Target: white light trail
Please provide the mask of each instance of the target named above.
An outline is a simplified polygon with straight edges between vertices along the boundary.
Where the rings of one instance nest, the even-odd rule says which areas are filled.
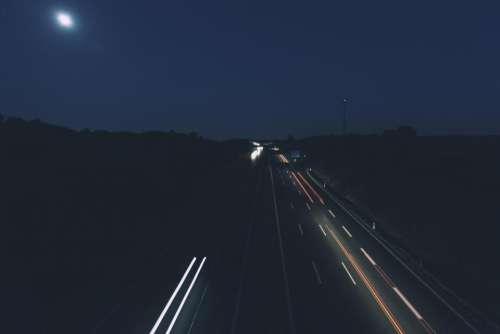
[[[194,276],[194,277],[189,286],[175,314],[166,332],[166,334],[170,334],[179,314],[191,290],[194,285],[203,266],[206,260],[206,257],[204,257]]]
[[[149,333],[150,334],[154,334],[159,326],[166,313],[171,305],[179,290],[183,284],[192,267],[196,260],[196,256],[195,258],[194,256],[190,264],[181,279],[174,291],[163,310],[157,320],[153,327]]]
[[[252,161],[256,160],[261,154],[263,150],[263,148],[262,146],[258,146],[252,151],[250,156]]]

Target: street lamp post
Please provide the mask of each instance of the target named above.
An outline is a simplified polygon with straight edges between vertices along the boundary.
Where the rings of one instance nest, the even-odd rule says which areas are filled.
[[[344,137],[347,133],[347,105],[349,101],[346,97],[342,99],[343,108],[342,113],[342,135],[344,135]]]

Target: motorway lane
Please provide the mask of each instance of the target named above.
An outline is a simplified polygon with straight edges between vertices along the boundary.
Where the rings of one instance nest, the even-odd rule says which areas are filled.
[[[334,331],[354,333],[388,333],[390,329],[385,322],[380,320],[376,307],[373,303],[366,303],[362,291],[352,284],[346,275],[339,261],[335,261],[324,235],[320,229],[311,218],[317,208],[313,204],[310,211],[304,203],[304,199],[286,187],[277,190],[279,200],[278,205],[283,223],[283,235],[289,268],[290,286],[294,309],[294,317],[298,333],[330,333]]]
[[[205,334],[210,333],[392,333],[429,333],[435,330],[439,333],[472,333],[423,287],[349,215],[334,201],[326,197],[305,172],[292,176],[286,172],[289,164],[270,162],[272,172],[266,168],[268,161],[263,159],[255,169],[260,175],[255,204],[240,217],[235,217],[235,225],[250,221],[248,231],[242,236],[233,236],[239,244],[232,255],[209,256],[209,265],[205,267],[187,299],[171,333]],[[182,265],[169,266],[169,277],[152,277],[149,285],[127,295],[127,302],[116,306],[94,332],[148,333],[178,283],[190,259],[186,258]],[[179,294],[156,333],[165,333],[173,315],[188,287],[187,283],[179,290]],[[194,269],[185,281],[193,279]],[[428,322],[423,325],[420,316]],[[324,204],[318,199],[318,195],[323,198]]]
[[[319,204],[319,208],[323,211],[323,221],[327,216],[331,222],[325,223],[321,222],[320,215],[313,219],[313,225],[318,222],[324,226],[323,230],[329,230],[326,236],[331,235],[338,247],[342,250],[338,256],[343,257],[349,261],[344,261],[345,269],[349,270],[349,263],[351,270],[351,276],[357,274],[362,282],[366,282],[365,286],[379,306],[392,326],[395,332],[404,332],[406,331],[426,333],[435,331],[422,315],[421,311],[416,310],[407,293],[400,285],[396,285],[393,281],[386,273],[380,264],[372,265],[370,261],[361,250],[361,248],[353,237],[351,231],[352,227],[342,221],[346,221],[345,217],[339,217],[333,218],[320,203],[324,201],[305,179],[303,175],[297,173],[288,179],[295,184],[296,188],[300,189],[305,198],[307,211],[312,207]],[[442,330],[451,331],[464,330],[463,328],[453,327],[447,327]],[[286,179],[282,177],[282,185]],[[314,204],[312,198],[316,199]],[[335,225],[333,222],[339,222]],[[323,235],[326,232],[321,231]],[[315,212],[312,210],[311,215]],[[295,193],[292,189],[291,193]]]
[[[280,210],[284,227],[284,237],[290,269],[289,275],[291,283],[292,297],[295,311],[295,319],[300,333],[329,333],[336,330],[343,332],[358,333],[388,333],[392,329],[380,314],[378,307],[362,288],[354,286],[341,265],[342,257],[335,254],[331,247],[331,243],[317,224],[319,210],[315,204],[310,204],[311,210],[305,205],[305,196],[300,196],[291,187],[283,186],[278,192]],[[318,281],[312,264],[313,260],[321,278],[321,285]],[[297,228],[300,223],[303,233]]]
[[[241,299],[238,304],[235,325],[231,333],[308,333],[330,333],[334,331],[354,333],[387,333],[391,328],[378,316],[376,304],[364,302],[366,293],[354,286],[346,277],[341,266],[332,264],[331,259],[331,252],[318,227],[314,227],[307,219],[307,207],[298,193],[287,188],[285,180],[280,178],[278,169],[274,169],[273,174],[268,174],[259,195],[259,199],[254,211],[255,220],[251,234],[248,252],[248,258],[244,263]],[[276,197],[279,226],[274,214],[273,193],[273,183]],[[283,276],[280,244],[281,235],[286,270]],[[288,279],[291,308],[288,307],[285,279]],[[292,209],[290,199],[295,202],[296,207]],[[289,320],[291,315],[293,325],[292,329]],[[298,223],[304,224],[299,229]],[[273,175],[273,182],[269,182]]]
[[[475,332],[454,315],[424,287],[418,282],[398,263],[365,231],[348,215],[339,207],[326,198],[321,200],[317,196],[321,191],[320,187],[313,185],[305,180],[306,176],[295,173],[292,177],[282,178],[281,183],[286,188],[286,179],[289,181],[288,189],[290,194],[297,194],[299,189],[302,194],[302,203],[310,203],[305,206],[311,217],[315,215],[310,225],[324,224],[324,228],[336,245],[337,254],[339,249],[345,248],[340,255],[348,258],[352,257],[352,261],[343,261],[354,277],[358,276],[358,281],[368,281],[367,290],[373,289],[375,293],[371,293],[373,298],[382,300],[379,312],[387,307],[389,315],[386,315],[388,322],[392,322],[393,332],[432,332],[436,330],[440,333],[471,333]],[[285,169],[288,164],[283,163],[283,159],[279,159],[281,163],[281,170]],[[335,212],[336,219],[328,212],[328,208]],[[301,204],[289,204],[288,207],[301,207]],[[377,263],[373,266],[372,262],[375,257]],[[369,259],[364,253],[371,254]],[[349,268],[348,262],[354,262]],[[326,207],[320,203],[325,201]],[[315,211],[315,206],[321,213]],[[324,258],[328,262],[328,255]],[[326,217],[328,223],[324,223]],[[361,250],[362,246],[366,253]],[[351,254],[346,256],[345,252]],[[309,211],[310,206],[313,210]]]
[[[408,299],[415,299],[412,303],[419,312],[438,333],[488,333],[493,332],[487,326],[481,327],[481,324],[475,323],[471,317],[461,312],[447,298],[444,302],[448,303],[459,312],[460,318],[425,286],[390,254],[357,222],[341,207],[336,202],[326,199],[328,207],[337,214],[337,221],[342,224],[348,226],[355,238],[358,245],[363,245],[364,249],[370,254],[373,260],[377,263],[377,267],[382,268],[397,286],[400,290],[404,292]],[[319,192],[321,187],[316,187]]]

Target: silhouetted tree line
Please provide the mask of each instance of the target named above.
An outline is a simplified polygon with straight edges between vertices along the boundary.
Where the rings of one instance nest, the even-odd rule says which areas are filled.
[[[149,235],[156,236],[159,228],[164,228],[166,222],[181,216],[182,209],[189,207],[195,198],[211,194],[215,198],[231,176],[231,166],[240,162],[248,148],[248,142],[243,140],[220,142],[205,139],[194,132],[187,134],[168,132],[147,132],[141,133],[82,130],[77,131],[45,123],[38,120],[27,121],[16,117],[0,117],[0,150],[2,158],[0,170],[3,180],[0,190],[0,220],[16,238],[20,237],[57,239],[61,237],[126,238]],[[199,212],[190,210],[186,216]],[[209,203],[209,201],[200,199],[200,203]],[[176,228],[186,228],[181,224]]]

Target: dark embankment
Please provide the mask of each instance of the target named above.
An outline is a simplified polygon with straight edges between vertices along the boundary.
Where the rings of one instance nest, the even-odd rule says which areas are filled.
[[[34,121],[30,122],[12,118],[0,121],[0,152],[1,156],[0,217],[3,253],[2,272],[5,290],[2,302],[9,312],[10,333],[94,333],[118,309],[137,295],[157,295],[163,300],[169,291],[151,292],[155,284],[166,278],[177,280],[187,258],[194,256],[213,256],[234,248],[228,234],[238,234],[244,228],[235,223],[234,217],[242,211],[249,191],[254,188],[245,154],[248,148],[246,141],[215,142],[203,139],[194,134],[160,133],[111,133],[100,131],[74,131]]]

